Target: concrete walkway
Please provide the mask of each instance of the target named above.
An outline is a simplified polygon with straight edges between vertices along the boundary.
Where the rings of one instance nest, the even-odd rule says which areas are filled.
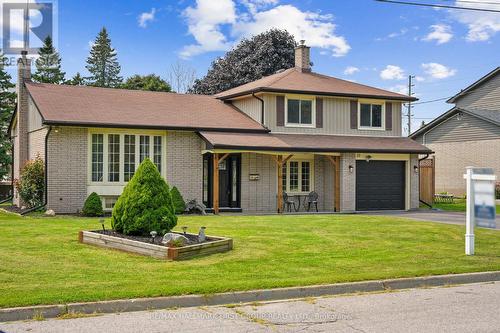
[[[407,218],[417,220],[437,222],[451,224],[463,225],[465,227],[465,212],[456,212],[442,211],[423,209],[415,211],[388,211],[366,212],[360,213],[363,214],[368,215],[391,216]],[[500,231],[500,215],[496,215],[496,228]]]
[[[144,332],[309,332],[466,332],[498,332],[500,325],[500,316],[498,300],[500,299],[500,282],[447,287],[420,289],[412,289],[398,292],[317,298],[231,306],[218,306],[124,313],[74,319],[0,323],[0,330],[7,333],[24,332],[105,332],[113,333]]]

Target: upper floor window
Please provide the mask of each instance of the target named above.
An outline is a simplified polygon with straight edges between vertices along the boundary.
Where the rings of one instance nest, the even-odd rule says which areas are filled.
[[[383,115],[384,111],[383,104],[365,103],[360,103],[359,110],[359,120],[360,128],[383,129]]]
[[[310,127],[314,126],[313,99],[287,98],[286,123],[287,126],[299,126]]]

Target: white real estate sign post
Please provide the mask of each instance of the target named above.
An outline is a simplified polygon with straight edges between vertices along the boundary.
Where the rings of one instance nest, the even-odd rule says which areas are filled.
[[[491,168],[481,168],[467,167],[465,176],[467,192],[466,203],[466,222],[465,251],[466,255],[474,255],[474,227],[476,223],[479,227],[496,228],[495,187],[496,176]]]

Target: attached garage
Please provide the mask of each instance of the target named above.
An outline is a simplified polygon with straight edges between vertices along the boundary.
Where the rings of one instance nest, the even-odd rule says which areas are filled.
[[[356,163],[356,211],[383,210],[405,210],[406,176],[406,162],[402,161],[372,161],[358,160]]]

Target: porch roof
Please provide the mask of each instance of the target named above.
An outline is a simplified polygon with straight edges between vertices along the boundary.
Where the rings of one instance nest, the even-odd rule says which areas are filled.
[[[403,137],[381,137],[359,136],[321,135],[290,134],[270,133],[228,133],[203,131],[198,133],[206,143],[209,150],[220,149],[247,151],[269,151],[292,152],[309,152],[326,153],[343,152],[388,153],[402,153],[431,154],[431,150],[409,138]]]

